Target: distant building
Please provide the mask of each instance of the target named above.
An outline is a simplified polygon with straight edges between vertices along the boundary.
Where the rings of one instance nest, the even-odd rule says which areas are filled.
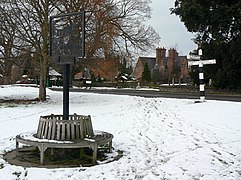
[[[149,71],[150,69],[152,79],[156,82],[169,83],[174,80],[176,81],[174,82],[188,82],[190,78],[189,74],[188,63],[186,56],[179,56],[177,51],[173,48],[169,49],[167,54],[165,48],[157,48],[156,51],[156,57],[139,57],[136,66],[134,70],[134,75],[136,79],[141,79],[142,73],[144,69],[144,65],[148,62]]]
[[[49,67],[49,74],[48,74],[50,78],[50,80],[55,80],[63,78],[61,77],[63,76],[52,67]]]
[[[140,80],[142,76],[142,72],[144,71],[144,67],[147,62],[150,72],[152,72],[155,66],[156,62],[156,58],[150,57],[139,57],[135,68],[134,71],[134,77],[138,80]]]
[[[87,62],[83,62],[82,65],[84,67],[88,70],[82,70],[82,71],[75,74],[75,79],[79,79],[84,77],[88,77],[87,78],[93,75],[97,78],[102,78],[108,80],[115,81],[115,78],[118,76],[119,72],[118,70],[121,66],[121,64],[118,59],[107,59],[109,60],[101,59],[98,60],[96,60]]]

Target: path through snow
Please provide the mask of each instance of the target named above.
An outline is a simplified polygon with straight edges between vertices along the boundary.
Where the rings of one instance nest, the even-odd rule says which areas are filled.
[[[16,107],[0,107],[0,114],[2,118],[0,121],[1,132],[0,133],[0,179],[13,179],[17,177],[20,179],[30,180],[38,178],[45,179],[94,179],[164,179],[241,179],[241,139],[241,127],[236,126],[241,124],[239,109],[241,108],[241,103],[210,101],[203,103],[196,104],[191,100],[183,100],[159,98],[148,98],[124,96],[77,93],[71,93],[70,108],[72,113],[91,115],[94,129],[107,131],[114,135],[113,146],[116,150],[123,150],[123,157],[118,161],[87,168],[46,169],[17,167],[10,165],[1,158],[4,152],[15,148],[15,143],[14,138],[17,133],[36,129],[39,116],[54,113],[56,114],[61,113],[62,108],[61,103],[61,93],[49,91],[51,100],[46,103],[40,103],[29,105],[20,105]],[[224,111],[228,109],[233,111],[229,114]]]

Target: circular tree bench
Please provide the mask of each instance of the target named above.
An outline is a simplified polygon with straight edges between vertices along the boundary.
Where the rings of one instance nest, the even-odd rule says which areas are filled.
[[[90,116],[77,115],[77,114],[70,115],[68,120],[63,120],[63,115],[53,115],[53,114],[49,116],[41,116],[39,122],[37,133],[23,133],[16,136],[16,154],[18,157],[19,149],[19,143],[36,147],[38,147],[40,154],[40,164],[42,165],[44,162],[44,152],[49,148],[53,149],[56,148],[64,148],[62,149],[71,148],[83,148],[87,147],[92,149],[93,153],[92,158],[92,163],[96,163],[98,148],[103,145],[110,153],[112,149],[112,143],[113,135],[109,133],[102,131],[93,131],[91,120]],[[54,151],[51,151],[52,156]]]

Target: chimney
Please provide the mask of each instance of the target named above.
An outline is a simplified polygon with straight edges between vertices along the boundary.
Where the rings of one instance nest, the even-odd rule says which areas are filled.
[[[156,51],[156,65],[160,65],[159,66],[163,63],[160,62],[162,62],[162,58],[166,57],[166,50],[163,46],[163,48],[157,48]]]
[[[168,50],[169,54],[169,59],[175,59],[178,55],[177,51],[173,48],[170,48],[170,50]]]
[[[173,73],[175,63],[175,59],[176,59],[178,55],[177,51],[173,48],[172,48],[167,52],[169,53],[168,66],[169,75]]]

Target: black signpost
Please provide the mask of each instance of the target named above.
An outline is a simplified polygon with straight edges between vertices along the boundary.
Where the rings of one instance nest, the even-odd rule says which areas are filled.
[[[51,16],[50,19],[50,55],[52,60],[57,63],[63,65],[63,75],[64,79],[63,88],[63,119],[68,120],[69,118],[69,94],[70,72],[70,66],[75,63],[76,63],[78,59],[83,59],[85,56],[85,11],[80,11],[82,12],[69,13],[61,15]]]
[[[194,66],[198,65],[199,67],[199,81],[200,97],[200,102],[205,102],[205,87],[204,78],[203,65],[210,64],[216,64],[216,59],[205,60],[201,59],[202,53],[202,49],[199,49],[198,51],[198,55],[188,55],[187,58],[188,59],[192,61],[188,61],[188,66],[191,67],[189,66]]]

